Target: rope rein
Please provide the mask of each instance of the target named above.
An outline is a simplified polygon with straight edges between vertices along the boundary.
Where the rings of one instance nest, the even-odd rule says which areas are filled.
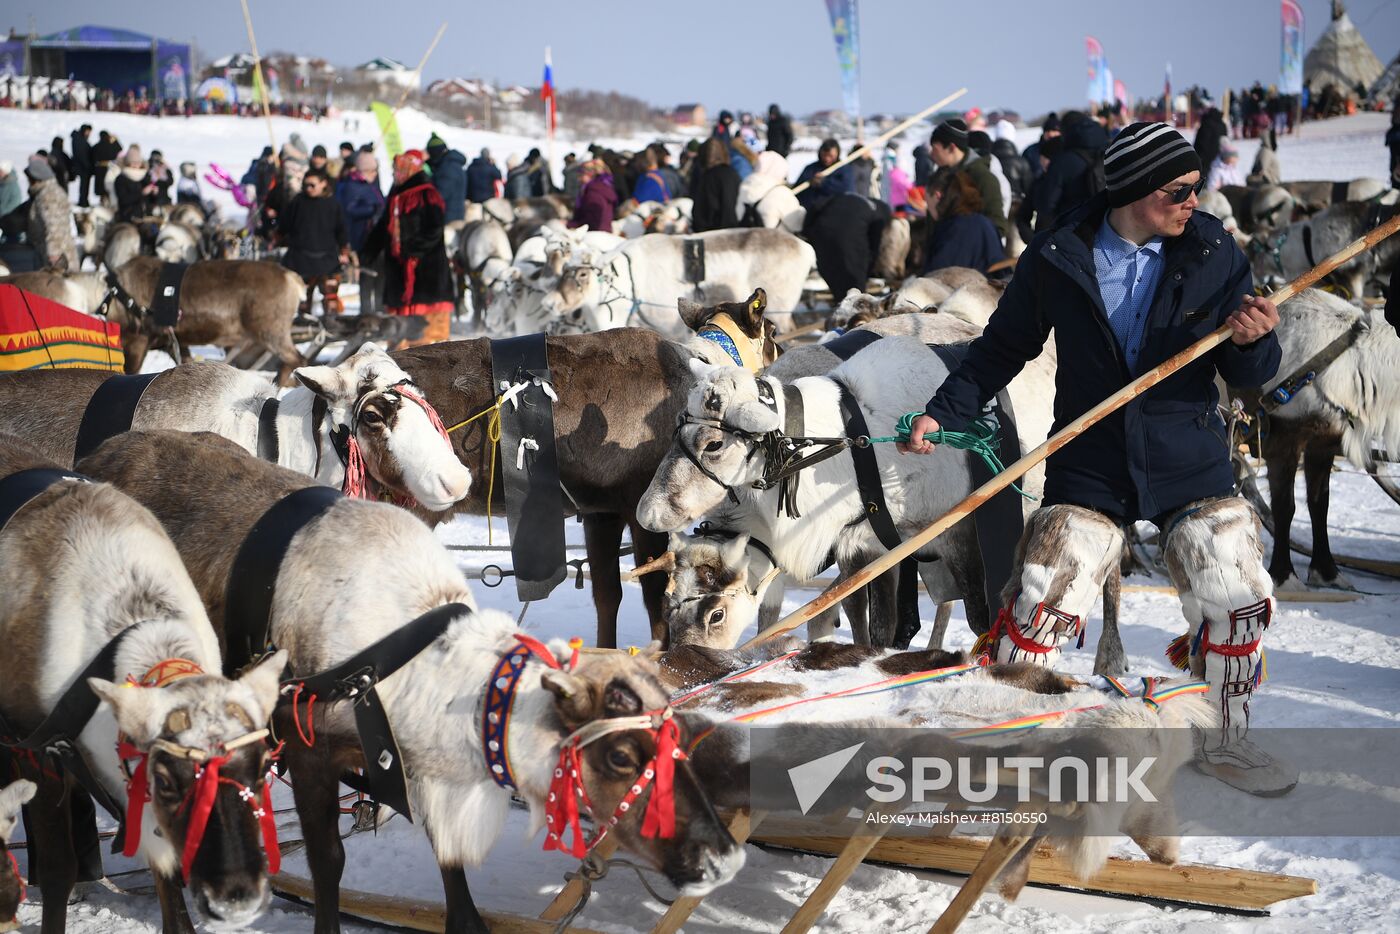
[[[999,426],[994,419],[983,416],[970,421],[967,431],[951,431],[942,429],[924,435],[924,439],[938,445],[946,445],[955,449],[970,451],[980,457],[993,474],[1000,474],[1006,469],[999,455]],[[911,412],[901,416],[897,422],[894,436],[867,438],[870,443],[909,443],[913,421],[924,412]],[[1024,498],[1034,501],[1036,497],[1026,493],[1015,483],[1011,487]]]

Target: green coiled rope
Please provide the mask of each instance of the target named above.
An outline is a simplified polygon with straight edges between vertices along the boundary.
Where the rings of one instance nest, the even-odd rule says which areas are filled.
[[[999,427],[995,420],[987,417],[980,417],[970,422],[966,431],[954,431],[942,430],[925,434],[924,438],[938,445],[946,445],[955,449],[970,451],[980,457],[994,475],[1004,471],[1005,467],[999,456]],[[900,417],[896,425],[896,435],[870,438],[871,443],[909,442],[913,421],[924,412],[910,412]],[[1035,500],[1035,496],[1025,493],[1018,485],[1012,484],[1012,488],[1026,499]]]

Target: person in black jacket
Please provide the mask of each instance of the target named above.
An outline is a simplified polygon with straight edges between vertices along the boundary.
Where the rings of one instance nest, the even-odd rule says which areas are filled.
[[[83,124],[80,128],[72,132],[70,161],[78,183],[78,206],[89,207],[89,192],[94,168],[92,154],[92,147],[88,139],[92,130],[91,124]]]
[[[776,103],[769,106],[767,124],[767,150],[774,152],[786,158],[790,152],[793,141],[793,133],[790,120],[781,110]]]
[[[1105,155],[1106,190],[1031,242],[986,329],[911,426],[912,441],[900,451],[925,454],[934,447],[924,436],[941,428],[963,430],[1028,361],[1039,355],[1052,330],[1059,348],[1053,428],[1059,430],[1142,374],[1225,324],[1232,338],[1083,432],[1048,459],[1042,508],[1032,518],[1017,553],[1026,556],[1024,576],[1006,585],[1013,597],[990,634],[990,651],[997,661],[1018,661],[1034,652],[1042,664],[1078,627],[1046,626],[1045,619],[1083,620],[1098,588],[1089,585],[1093,562],[1083,564],[1078,581],[1057,582],[1051,595],[1040,564],[1091,541],[1114,562],[1122,546],[1113,526],[1147,519],[1159,527],[1169,572],[1184,600],[1188,631],[1182,646],[1223,714],[1223,727],[1206,732],[1197,768],[1245,791],[1280,794],[1295,785],[1298,774],[1245,739],[1272,587],[1261,557],[1257,520],[1246,501],[1233,495],[1234,479],[1215,384],[1218,375],[1230,386],[1259,387],[1275,376],[1281,359],[1275,304],[1253,295],[1250,263],[1216,218],[1195,210],[1202,173],[1201,159],[1177,131],[1159,122],[1126,126]]]
[[[404,342],[407,347],[450,339],[450,317],[454,308],[455,294],[443,238],[445,225],[443,200],[424,170],[426,156],[421,150],[408,150],[394,159],[394,185],[389,194],[387,207],[367,237],[362,252],[362,265],[369,265],[382,253],[387,255],[383,302],[392,314],[421,315],[428,320],[422,339]]]
[[[1052,228],[1061,215],[1088,200],[1101,189],[1103,179],[1102,158],[1109,141],[1107,131],[1096,121],[1082,113],[1071,112],[1062,119],[1062,147],[1036,185],[1035,194],[1036,233]]]
[[[697,172],[690,192],[693,200],[692,215],[692,228],[697,233],[712,230],[738,227],[737,202],[740,180],[737,172],[730,163],[728,150],[723,141],[712,135],[701,147],[697,162]]]
[[[51,145],[46,154],[50,164],[53,169],[58,187],[66,191],[72,176],[72,167],[70,159],[63,149],[63,140],[62,136],[55,136],[52,141]]]
[[[281,264],[297,273],[307,284],[306,294],[299,310],[302,314],[310,313],[316,289],[321,289],[323,314],[336,315],[343,313],[343,304],[338,295],[341,267],[347,263],[349,250],[348,227],[344,210],[333,196],[328,173],[323,169],[312,168],[307,171],[302,183],[302,192],[291,200],[281,215],[277,229],[279,241],[288,247]]]
[[[1207,172],[1219,155],[1221,148],[1221,141],[1229,138],[1229,129],[1219,108],[1211,107],[1202,115],[1201,122],[1196,134],[1194,146]]]
[[[496,196],[496,184],[503,180],[499,168],[495,165],[487,148],[483,148],[478,155],[466,169],[466,192],[467,200],[474,203],[482,203]]]
[[[121,151],[120,141],[104,130],[99,132],[99,141],[89,149],[92,160],[94,181],[93,193],[101,199],[107,198],[113,194],[107,190],[107,176],[110,165],[116,160]]]
[[[431,137],[426,148],[432,181],[444,201],[447,223],[464,220],[467,186],[465,156],[460,152],[450,148],[435,132]]]

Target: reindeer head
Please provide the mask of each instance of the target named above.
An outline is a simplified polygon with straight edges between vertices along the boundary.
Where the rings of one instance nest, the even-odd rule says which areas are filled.
[[[271,798],[264,795],[271,755],[264,730],[277,700],[279,679],[288,656],[279,650],[235,681],[211,674],[195,674],[161,687],[132,687],[94,678],[87,683],[113,711],[119,729],[142,763],[133,770],[128,795],[150,795],[141,820],[127,832],[137,835],[154,870],[168,876],[183,871],[199,912],[213,925],[226,929],[245,926],[263,911],[269,898],[268,867],[262,852]]]
[[[440,423],[409,375],[376,344],[368,343],[339,366],[314,366],[295,369],[294,376],[327,404],[327,431],[341,433],[347,446],[352,440],[363,460],[365,470],[376,483],[398,495],[410,497],[430,512],[444,511],[470,492],[471,474],[455,455],[450,441],[439,428]]]
[[[32,781],[18,780],[0,790],[0,850],[8,843],[19,820],[21,808],[34,797],[37,787]],[[0,858],[0,925],[12,923],[16,917],[19,903],[22,899],[23,891],[17,865],[12,858]]]
[[[639,657],[615,653],[587,655],[574,671],[550,670],[542,676],[542,685],[554,696],[555,710],[566,734],[597,737],[578,748],[579,781],[598,826],[606,826],[624,848],[664,875],[685,896],[701,896],[732,879],[744,862],[744,853],[716,815],[685,757],[674,758],[670,801],[657,800],[665,766],[656,760],[672,747],[685,750],[692,739],[686,726],[669,712],[669,694],[660,682],[653,659],[660,646],[656,644]],[[650,723],[656,727],[609,728],[619,719]],[[674,827],[666,834],[668,819],[649,812],[655,807],[673,815]],[[662,830],[647,826],[651,820],[660,820]],[[673,731],[669,739],[663,738],[663,731]]]
[[[697,359],[689,362],[699,380],[691,391],[668,452],[639,503],[637,517],[645,527],[658,531],[677,531],[705,516],[728,496],[737,500],[737,491],[763,476],[764,460],[759,446],[763,434],[778,429],[781,421],[770,383],[760,387],[760,378],[738,366],[713,366]]]
[[[671,533],[670,548],[662,557],[636,568],[632,576],[664,571],[669,575],[662,615],[667,625],[671,646],[696,645],[710,648],[729,649],[734,647],[748,627],[756,623],[765,594],[778,573],[776,568],[754,586],[750,585],[749,535],[740,534],[726,541],[702,534],[693,536],[682,533]]]
[[[583,318],[591,318],[589,312],[594,309],[602,298],[601,281],[601,271],[598,265],[599,258],[596,251],[581,247],[574,250],[568,260],[562,264],[556,283],[540,300],[544,311],[555,318],[564,318],[574,312],[581,312]],[[597,331],[603,328],[592,327]]]
[[[884,304],[880,298],[862,292],[855,288],[850,288],[846,295],[828,317],[827,329],[842,328],[852,329],[884,315]]]

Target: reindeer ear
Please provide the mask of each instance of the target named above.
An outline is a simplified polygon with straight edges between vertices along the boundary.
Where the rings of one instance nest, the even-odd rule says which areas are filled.
[[[308,389],[318,396],[329,401],[337,397],[342,387],[341,375],[335,368],[328,366],[308,366],[298,368],[293,371],[293,376]]]
[[[288,651],[280,650],[265,658],[238,679],[238,683],[249,689],[258,708],[250,711],[255,724],[264,724],[269,720],[277,702],[281,678],[288,661]]]
[[[698,330],[704,321],[705,306],[680,296],[677,300],[678,312],[684,324],[693,331]]]
[[[748,563],[747,548],[750,538],[748,534],[739,534],[732,540],[722,545],[720,551],[721,559],[725,568],[730,569],[741,575],[747,571]]]
[[[691,372],[698,380],[703,380],[711,373],[722,368],[720,366],[710,363],[705,360],[698,357],[691,357],[688,361]]]
[[[37,785],[32,781],[20,779],[0,790],[0,821],[8,819],[13,820],[21,807],[32,800],[37,791]]]
[[[582,678],[572,673],[561,670],[548,670],[541,677],[541,684],[555,696],[555,707],[566,727],[571,728],[590,718],[594,712],[594,702],[587,682]]]
[[[767,299],[765,289],[757,288],[745,302],[744,311],[749,323],[749,329],[757,331],[767,306]]]
[[[88,678],[88,685],[97,697],[112,708],[119,730],[129,736],[139,745],[150,743],[159,735],[166,705],[163,701],[163,692],[132,688],[99,678]]]

